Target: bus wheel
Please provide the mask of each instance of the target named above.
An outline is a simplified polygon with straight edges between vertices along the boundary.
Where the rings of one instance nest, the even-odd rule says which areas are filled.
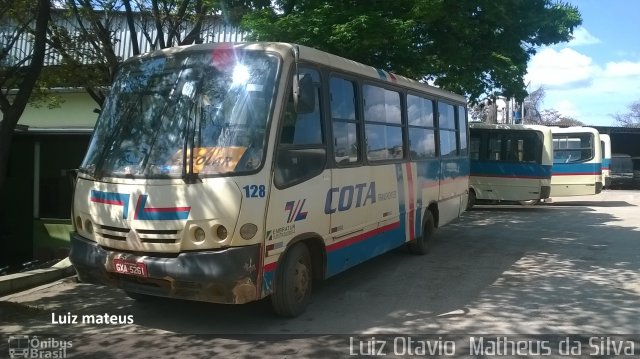
[[[288,317],[294,317],[300,315],[305,309],[309,305],[312,285],[312,270],[310,256],[307,246],[303,243],[297,243],[291,248],[287,252],[280,267],[278,268],[274,285],[274,290],[272,294],[272,306],[277,314]]]
[[[476,201],[476,195],[474,190],[472,189],[470,189],[468,195],[468,202],[466,208],[467,212],[469,210],[475,205]]]
[[[408,243],[408,247],[410,252],[414,254],[423,255],[427,254],[430,250],[433,245],[434,240],[433,236],[435,229],[435,224],[433,216],[430,210],[425,211],[425,222],[423,231],[422,236],[418,237],[412,241]]]
[[[523,200],[518,202],[523,206],[532,206],[538,203],[540,201],[538,200]]]

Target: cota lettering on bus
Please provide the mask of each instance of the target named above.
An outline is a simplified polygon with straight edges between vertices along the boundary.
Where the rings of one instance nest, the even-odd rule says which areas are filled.
[[[325,214],[332,214],[336,212],[346,211],[353,207],[355,201],[355,208],[364,206],[368,203],[376,203],[376,195],[375,182],[362,183],[340,187],[334,187],[328,190],[326,197],[325,208]]]

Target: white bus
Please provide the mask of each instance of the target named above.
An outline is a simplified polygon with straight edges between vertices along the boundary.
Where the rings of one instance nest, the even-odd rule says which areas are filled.
[[[552,170],[551,189],[551,197],[562,196],[571,196],[592,195],[600,193],[603,187],[601,166],[602,160],[602,151],[600,137],[597,130],[587,127],[569,127],[565,128],[551,127],[553,135],[554,161]]]
[[[609,134],[600,134],[601,147],[602,161],[602,170],[603,188],[610,188],[611,184],[610,166],[612,157],[611,144],[611,140]]]
[[[309,304],[312,280],[326,278],[405,243],[413,253],[424,254],[429,250],[434,230],[457,218],[466,208],[469,170],[466,98],[308,47],[279,43],[247,43],[243,44],[206,44],[161,50],[127,60],[122,66],[97,122],[88,151],[79,171],[75,189],[71,259],[81,281],[122,287],[134,300],[162,296],[221,303],[244,303],[270,296],[276,313],[286,316],[299,315]]]
[[[517,202],[524,204],[532,204],[549,197],[550,192],[551,170],[553,163],[553,146],[551,129],[546,126],[470,123],[470,158],[471,164],[468,209],[476,203]]]

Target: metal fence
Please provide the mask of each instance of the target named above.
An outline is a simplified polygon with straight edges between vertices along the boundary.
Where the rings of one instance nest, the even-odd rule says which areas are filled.
[[[0,66],[14,66],[29,56],[32,50],[32,44],[31,35],[26,32],[19,34],[13,45],[9,45],[16,35],[16,24],[1,24],[0,29]],[[133,56],[133,46],[131,40],[131,33],[126,23],[125,12],[111,12],[109,13],[96,13],[103,17],[101,23],[108,29],[112,39],[116,56],[123,60]],[[219,16],[207,16],[203,22],[199,40],[205,43],[226,42],[244,42],[246,33],[235,27],[228,24]],[[138,46],[142,53],[158,49],[158,31],[154,25],[152,18],[136,14],[135,23]],[[79,34],[80,25],[74,17],[64,16],[64,12],[58,10],[53,12],[52,17],[53,24],[65,29],[74,36]],[[59,65],[62,61],[62,56],[54,50],[48,47],[44,65]],[[186,23],[179,28],[178,39],[184,39],[194,24]],[[95,53],[90,44],[86,43],[82,45],[82,50]],[[77,58],[80,62],[87,64],[92,61],[90,56]],[[167,31],[166,26],[162,31]]]

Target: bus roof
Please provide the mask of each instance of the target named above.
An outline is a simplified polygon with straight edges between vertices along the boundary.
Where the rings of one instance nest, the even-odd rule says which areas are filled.
[[[587,133],[598,134],[599,136],[599,132],[595,129],[590,127],[579,126],[565,127],[560,127],[552,126],[550,127],[553,133]]]
[[[156,56],[162,54],[168,55],[188,51],[224,49],[251,50],[256,50],[274,52],[279,54],[283,59],[292,56],[292,49],[297,46],[299,50],[299,58],[306,61],[357,74],[375,80],[381,80],[400,85],[418,91],[427,92],[436,96],[467,105],[465,96],[457,94],[426,84],[367,65],[319,50],[310,47],[288,43],[274,42],[248,42],[246,43],[211,43],[174,47],[158,50],[134,57],[127,60],[128,61],[135,58]]]
[[[517,124],[489,124],[481,122],[470,122],[469,125],[470,129],[493,129],[516,130],[536,130],[542,132],[550,132],[550,127],[541,125]]]

